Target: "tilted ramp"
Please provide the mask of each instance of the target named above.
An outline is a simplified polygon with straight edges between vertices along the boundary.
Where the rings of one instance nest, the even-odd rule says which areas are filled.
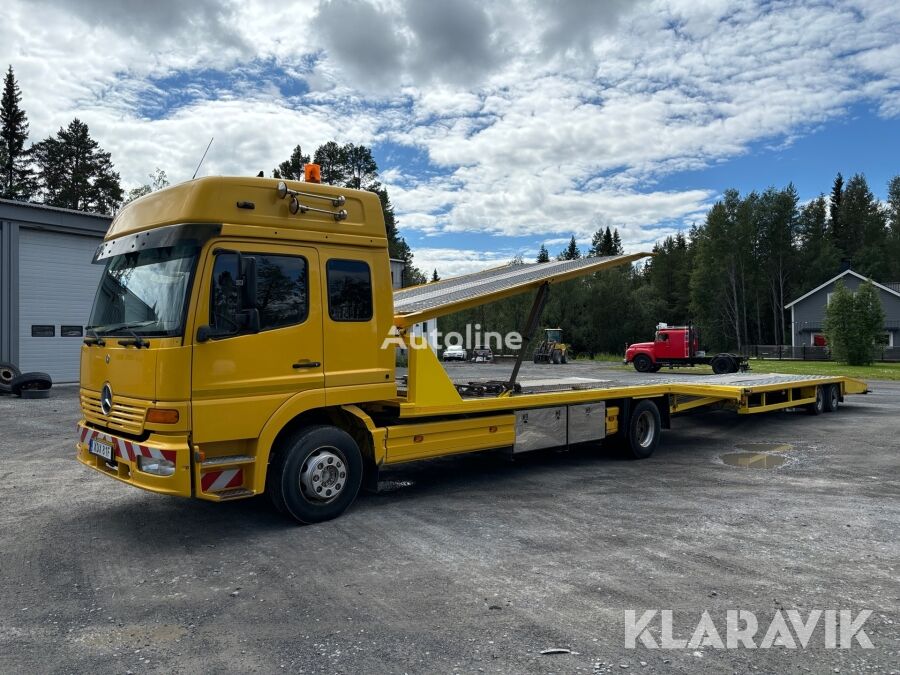
[[[512,264],[395,291],[394,296],[395,326],[404,327],[429,319],[501,299],[538,288],[545,283],[552,284],[623,265],[653,255],[649,253],[636,253],[624,255],[586,258],[553,262]]]

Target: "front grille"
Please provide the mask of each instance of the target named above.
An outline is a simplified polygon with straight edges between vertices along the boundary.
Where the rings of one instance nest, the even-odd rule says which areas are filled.
[[[144,407],[126,404],[114,399],[109,416],[103,414],[100,404],[100,392],[91,392],[81,391],[81,407],[86,420],[94,424],[111,430],[124,432],[129,434],[138,435],[142,433],[146,411]]]

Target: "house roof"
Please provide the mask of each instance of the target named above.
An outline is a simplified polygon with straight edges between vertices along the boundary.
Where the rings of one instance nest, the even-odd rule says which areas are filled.
[[[791,308],[794,305],[802,301],[841,278],[849,274],[854,276],[863,281],[871,281],[874,286],[895,296],[900,297],[900,282],[884,285],[874,281],[850,269],[843,271],[834,277],[808,292],[800,297],[785,305],[785,309]]]

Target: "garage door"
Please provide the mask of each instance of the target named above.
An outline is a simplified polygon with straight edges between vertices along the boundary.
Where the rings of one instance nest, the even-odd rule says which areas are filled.
[[[92,257],[101,239],[97,238],[22,228],[20,232],[19,297],[19,366],[24,371],[41,371],[49,373],[55,382],[76,382],[79,376],[79,354],[82,343],[83,327],[87,324],[102,266],[91,264]]]

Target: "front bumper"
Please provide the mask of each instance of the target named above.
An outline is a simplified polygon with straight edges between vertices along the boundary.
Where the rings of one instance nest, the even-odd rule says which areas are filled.
[[[191,461],[191,450],[186,436],[151,434],[146,440],[139,443],[88,426],[82,419],[77,425],[76,447],[78,460],[83,464],[103,474],[134,486],[157,493],[188,497],[192,496]],[[175,469],[173,475],[163,476],[147,473],[139,469],[138,456],[162,458],[174,463]],[[107,443],[113,447],[114,461],[110,462],[89,452],[89,443],[92,438],[96,438]]]

